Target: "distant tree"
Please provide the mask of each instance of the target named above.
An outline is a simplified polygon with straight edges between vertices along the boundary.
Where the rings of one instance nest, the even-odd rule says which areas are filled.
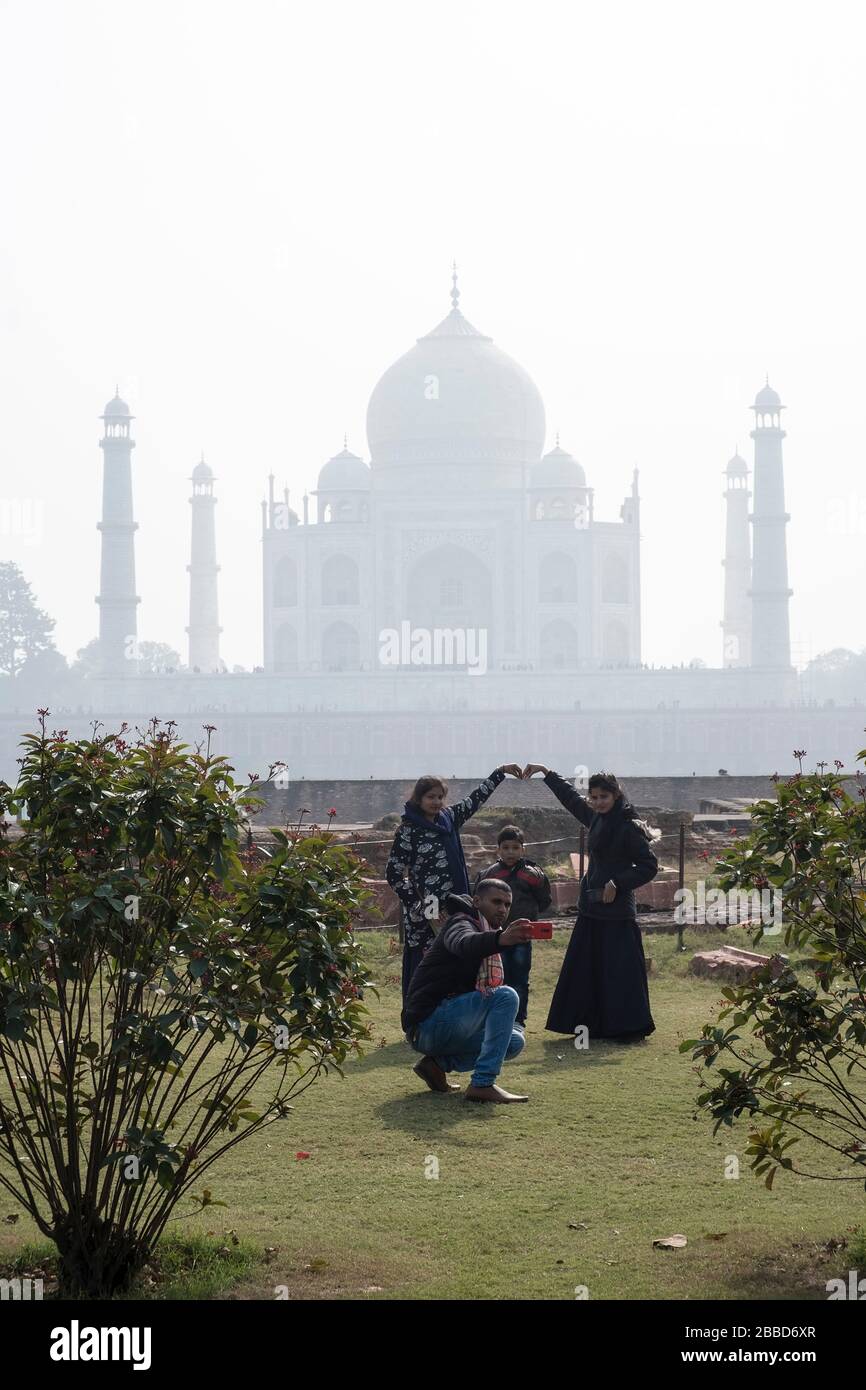
[[[812,698],[843,702],[857,700],[862,701],[866,696],[866,648],[858,652],[840,647],[819,654],[806,667],[803,674],[805,688]]]
[[[76,653],[76,659],[71,668],[74,674],[81,675],[90,675],[95,674],[99,671],[100,651],[99,639],[94,638]]]
[[[54,647],[50,634],[55,624],[44,611],[38,608],[30,585],[25,579],[18,566],[11,562],[0,562],[0,673],[15,678],[25,663],[35,656]]]
[[[866,655],[864,652],[859,653],[843,647],[838,647],[825,652],[821,653],[809,662],[806,669],[813,672],[836,672],[845,670],[852,663]]]
[[[29,689],[38,692],[56,689],[65,683],[70,673],[69,665],[64,655],[52,646],[27,659],[19,674],[19,681]]]
[[[164,642],[142,641],[138,645],[138,669],[140,673],[147,674],[161,673],[167,670],[184,670],[181,659],[177,651]],[[72,669],[77,675],[97,675],[101,668],[101,651],[99,639],[94,638],[77,652],[77,659]]]
[[[163,672],[167,670],[177,670],[182,669],[181,657],[178,652],[165,643],[149,641],[140,641],[138,645],[138,654],[139,672],[145,674],[154,674]]]

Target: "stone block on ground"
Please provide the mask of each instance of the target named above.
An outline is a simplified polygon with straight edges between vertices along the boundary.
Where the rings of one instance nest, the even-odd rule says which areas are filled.
[[[787,957],[777,954],[768,956],[738,948],[725,946],[716,950],[697,952],[693,955],[690,964],[690,972],[698,976],[716,978],[739,983],[744,982],[758,971],[769,965],[773,978],[777,978],[782,972],[787,962]]]
[[[655,879],[635,890],[635,899],[637,904],[643,907],[659,911],[668,911],[673,909],[675,905],[675,897],[678,887],[678,880],[673,877],[663,879]]]
[[[552,904],[555,909],[572,907],[576,906],[579,894],[579,883],[575,880],[553,880],[551,884]]]

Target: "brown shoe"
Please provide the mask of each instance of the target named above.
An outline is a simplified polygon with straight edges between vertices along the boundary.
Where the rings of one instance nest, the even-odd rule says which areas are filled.
[[[465,1091],[465,1100],[479,1102],[515,1103],[528,1101],[528,1096],[513,1094],[496,1085],[484,1087],[478,1087],[470,1084]]]
[[[431,1090],[442,1093],[459,1090],[459,1085],[448,1082],[446,1074],[432,1056],[424,1056],[415,1066],[413,1070],[420,1078],[424,1080]]]

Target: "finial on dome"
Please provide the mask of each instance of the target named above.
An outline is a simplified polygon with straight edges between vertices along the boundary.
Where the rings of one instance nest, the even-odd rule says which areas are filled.
[[[204,464],[205,460],[203,448],[202,448],[200,452],[200,463]]]
[[[344,432],[344,441],[343,445],[344,451],[347,450],[347,434],[348,433]]]
[[[452,310],[457,312],[460,292],[457,286],[457,266],[455,260],[452,264],[452,288],[451,292]]]
[[[556,432],[556,447],[559,448],[560,446],[560,435],[558,429]]]

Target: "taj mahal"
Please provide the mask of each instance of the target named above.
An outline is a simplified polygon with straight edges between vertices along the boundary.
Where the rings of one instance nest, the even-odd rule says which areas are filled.
[[[379,658],[379,634],[408,622],[416,629],[486,632],[488,671],[561,672],[640,662],[640,556],[637,478],[616,522],[603,521],[594,514],[593,495],[582,466],[560,446],[543,455],[546,428],[543,398],[527,373],[461,314],[455,283],[450,314],[384,373],[370,397],[367,419],[370,465],[345,449],[325,464],[318,477],[315,521],[305,498],[303,520],[271,495],[263,509],[264,561],[264,663],[267,671],[375,671]]]
[[[270,476],[261,509],[263,629],[261,665],[251,672],[227,674],[220,658],[215,475],[203,460],[192,471],[187,668],[161,676],[137,671],[132,414],[117,394],[104,409],[98,673],[90,678],[92,706],[103,717],[173,717],[188,737],[209,719],[224,751],[247,767],[283,759],[298,777],[402,777],[434,767],[452,775],[473,775],[513,754],[568,768],[580,746],[594,764],[635,773],[773,769],[803,742],[803,721],[814,731],[812,746],[843,757],[862,730],[862,711],[812,709],[791,663],[781,398],[767,381],[754,397],[751,465],[736,453],[725,470],[726,540],[718,667],[648,668],[641,647],[641,500],[636,469],[615,518],[597,514],[591,476],[559,440],[547,453],[543,396],[526,371],[463,315],[455,269],[449,313],[383,372],[371,393],[367,413],[368,461],[345,448],[323,464],[313,491],[296,500]],[[715,595],[717,584],[711,570],[694,577]]]

